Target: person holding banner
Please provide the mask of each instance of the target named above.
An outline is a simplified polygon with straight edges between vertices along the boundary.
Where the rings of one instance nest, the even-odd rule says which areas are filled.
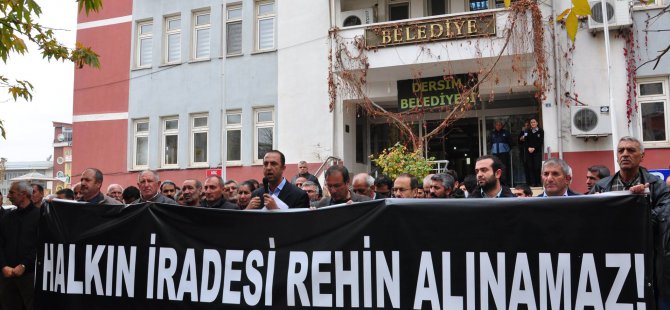
[[[346,167],[336,165],[328,168],[325,173],[325,183],[326,187],[330,193],[330,197],[324,197],[316,204],[316,208],[339,204],[367,201],[371,200],[370,197],[354,193],[350,188],[350,181],[348,169]]]
[[[27,182],[12,182],[8,194],[8,199],[18,208],[8,212],[0,221],[0,266],[2,270],[2,278],[0,282],[0,299],[3,309],[7,310],[18,309],[33,309],[34,276],[36,253],[36,248],[38,241],[38,225],[40,217],[40,211],[31,200],[32,188]]]
[[[240,210],[236,203],[233,203],[227,200],[224,194],[225,190],[225,184],[223,180],[220,176],[216,175],[211,175],[204,180],[204,187],[205,199],[206,200],[202,201],[201,207],[208,208],[220,209],[235,210]]]
[[[564,160],[557,158],[549,158],[542,166],[542,180],[544,189],[543,193],[539,195],[540,197],[565,196],[576,196],[580,194],[573,191],[569,188],[572,180],[572,169]]]
[[[670,229],[670,190],[667,185],[657,177],[649,173],[647,169],[641,166],[644,156],[644,147],[638,139],[628,136],[620,138],[617,147],[617,159],[620,169],[615,175],[604,178],[594,185],[591,193],[600,193],[614,191],[628,191],[639,194],[644,193],[648,188],[653,223],[657,225],[654,230],[656,232],[655,239],[656,251],[661,255],[656,255],[655,265],[655,276],[658,301],[658,309],[663,310],[670,309],[670,253],[666,234]]]
[[[140,191],[140,198],[133,203],[152,202],[170,204],[177,204],[174,200],[167,197],[162,194],[159,190],[161,183],[158,173],[154,171],[150,170],[145,170],[140,172],[138,176],[138,187]]]
[[[485,155],[478,158],[475,165],[475,170],[477,181],[477,186],[467,198],[496,198],[515,197],[510,188],[501,184],[501,177],[503,176],[504,166],[503,162],[498,157],[491,155]]]

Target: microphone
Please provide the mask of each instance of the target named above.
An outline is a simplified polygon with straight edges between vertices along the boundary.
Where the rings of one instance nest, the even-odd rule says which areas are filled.
[[[265,176],[262,180],[263,187],[263,191],[260,197],[260,207],[258,208],[262,209],[265,207],[264,196],[265,193],[269,192],[269,182],[267,178]]]

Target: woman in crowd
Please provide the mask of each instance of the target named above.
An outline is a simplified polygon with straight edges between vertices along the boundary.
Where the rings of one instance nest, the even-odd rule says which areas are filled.
[[[246,209],[251,199],[251,194],[257,187],[254,182],[253,182],[249,180],[246,181],[241,183],[238,187],[238,198],[237,203],[238,207],[242,210]]]

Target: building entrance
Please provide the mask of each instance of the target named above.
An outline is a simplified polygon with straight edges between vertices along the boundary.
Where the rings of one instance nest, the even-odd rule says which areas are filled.
[[[511,145],[509,167],[505,183],[509,185],[526,184],[526,179],[523,164],[523,150],[519,147],[518,138],[523,129],[525,120],[538,117],[538,109],[536,103],[531,97],[526,105],[516,101],[517,107],[512,107],[508,104],[496,102],[487,109],[484,105],[481,110],[470,111],[462,118],[456,121],[439,134],[426,141],[424,148],[424,153],[428,157],[432,157],[437,161],[448,161],[448,169],[452,169],[457,172],[460,180],[469,174],[474,174],[475,162],[478,157],[487,154],[491,154],[490,134],[494,129],[495,122],[499,121],[503,124],[503,128],[509,132]],[[370,127],[370,153],[376,155],[384,149],[398,142],[404,143],[404,139],[395,126],[385,123],[373,123]],[[416,124],[412,127],[417,135],[423,136],[437,127],[442,120],[439,115],[430,115],[426,114],[425,127]]]

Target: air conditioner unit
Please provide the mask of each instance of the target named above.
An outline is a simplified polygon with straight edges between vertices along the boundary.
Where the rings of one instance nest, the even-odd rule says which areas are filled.
[[[591,32],[599,31],[603,31],[604,27],[603,19],[605,15],[608,22],[609,29],[617,29],[630,26],[632,25],[631,8],[631,4],[630,0],[606,0],[606,15],[602,13],[601,1],[595,1],[589,2],[591,9],[591,15],[588,19],[588,27]]]
[[[609,111],[609,106],[571,106],[571,132],[573,136],[582,137],[591,137],[611,135],[612,132],[611,127],[611,117]]]
[[[341,12],[340,16],[341,26],[344,27],[354,26],[374,23],[374,12],[373,8],[364,9],[351,11]]]

